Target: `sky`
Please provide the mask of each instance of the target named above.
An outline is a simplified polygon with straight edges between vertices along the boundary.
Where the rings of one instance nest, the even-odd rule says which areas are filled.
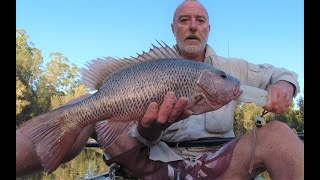
[[[133,56],[144,51],[148,51],[152,44],[157,44],[156,40],[161,40],[171,46],[176,43],[170,27],[175,9],[183,0],[164,0],[158,1],[136,0],[117,0],[112,1],[104,0],[56,0],[52,1],[34,0],[16,0],[16,28],[25,30],[29,37],[29,42],[33,43],[36,48],[40,49],[45,63],[50,60],[49,53],[59,52],[69,59],[69,63],[75,63],[79,67],[84,67],[87,62],[92,59],[110,56],[123,58]],[[210,19],[211,30],[209,35],[208,44],[221,56],[233,58],[240,58],[256,64],[268,63],[278,67],[282,67],[297,73],[301,90],[296,99],[303,95],[304,89],[304,0],[298,0],[224,0],[199,0],[207,8]]]

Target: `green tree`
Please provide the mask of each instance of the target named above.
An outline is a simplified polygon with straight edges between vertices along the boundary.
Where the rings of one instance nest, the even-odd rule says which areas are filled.
[[[84,94],[88,94],[89,92],[88,88],[82,84],[79,79],[80,75],[80,69],[74,64],[68,65],[68,59],[60,53],[51,53],[50,56],[54,58],[47,65],[47,73],[48,81],[58,93],[54,94],[51,98],[51,107],[52,109],[56,108],[69,101]]]
[[[282,114],[269,113],[265,118],[268,121],[273,120],[277,120],[286,123],[292,130],[293,128],[296,129],[298,131],[302,131],[304,126],[304,124],[303,120],[301,116],[300,110],[294,109],[295,105],[293,101],[290,106],[286,112]]]
[[[24,100],[24,95],[26,91],[26,86],[23,85],[21,81],[20,81],[18,77],[16,77],[16,115],[21,113],[22,109],[27,105],[31,103],[27,100]]]
[[[56,53],[50,53],[50,57],[54,58],[53,59],[47,63],[47,68],[44,72],[43,76],[45,77],[47,82],[51,87],[53,91],[58,92],[62,94],[66,94],[70,92],[71,91],[73,91],[72,88],[75,87],[80,84],[79,75],[80,68],[79,68],[74,64],[69,65],[68,63],[68,59],[58,52],[54,52]]]
[[[32,88],[32,84],[33,86],[41,73],[40,65],[42,64],[43,60],[40,50],[34,47],[32,43],[28,43],[28,39],[29,37],[23,29],[20,29],[16,30],[16,75],[24,85],[28,88]]]
[[[41,51],[33,46],[33,44],[28,42],[29,37],[23,29],[16,29],[16,69],[17,85],[16,89],[17,93],[16,101],[20,102],[23,95],[24,104],[18,105],[17,109],[19,113],[16,113],[16,124],[19,124],[25,120],[30,118],[37,114],[34,110],[36,102],[35,95],[35,91],[34,87],[36,86],[37,82],[42,71],[40,67],[43,61],[43,59],[41,55]]]
[[[234,126],[235,128],[234,129],[236,136],[239,136],[243,134],[252,129],[255,123],[256,118],[260,116],[262,114],[263,110],[262,108],[257,106],[253,103],[243,103],[236,107],[234,118],[235,116]]]
[[[302,96],[300,96],[299,100],[298,98],[298,103],[297,103],[299,108],[300,116],[303,123],[304,121],[304,97]]]
[[[85,94],[89,94],[89,90],[85,85],[82,84],[78,85],[72,89],[74,90],[70,92],[64,96],[53,95],[51,98],[51,108],[54,109],[55,109],[64,104],[75,98]]]
[[[46,69],[43,70],[43,73],[39,81],[39,85],[37,90],[38,100],[39,106],[43,107],[42,112],[46,112],[52,109],[56,108],[60,106],[66,102],[66,97],[70,97],[75,98],[75,92],[80,88],[80,82],[79,75],[80,69],[74,64],[69,65],[68,59],[61,54],[63,53],[56,52],[49,55],[52,59],[46,64]],[[88,93],[88,90],[83,90],[82,93]],[[81,95],[83,94],[77,93],[76,95]]]
[[[16,107],[17,111],[16,116],[16,125],[18,126],[23,122],[36,116],[47,112],[63,104],[73,98],[89,92],[87,88],[80,84],[80,69],[74,64],[69,64],[68,59],[58,52],[52,53],[50,54],[51,60],[47,63],[45,67],[41,67],[43,62],[40,50],[34,47],[32,43],[28,43],[28,39],[29,37],[23,29],[18,29],[16,32],[16,78],[17,85],[16,86]]]

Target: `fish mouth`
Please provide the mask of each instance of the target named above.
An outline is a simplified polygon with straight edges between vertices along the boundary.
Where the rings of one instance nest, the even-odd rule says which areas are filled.
[[[240,89],[240,83],[239,81],[235,87],[234,87],[233,91],[233,95],[236,99],[237,98],[242,94],[242,91]]]
[[[215,104],[220,104],[224,105],[224,104],[228,103],[233,100],[240,96],[242,93],[242,91],[240,89],[240,82],[238,82],[232,90],[231,96],[219,96],[217,91],[214,92],[214,95],[212,95],[203,88],[201,88],[202,91],[209,101]]]

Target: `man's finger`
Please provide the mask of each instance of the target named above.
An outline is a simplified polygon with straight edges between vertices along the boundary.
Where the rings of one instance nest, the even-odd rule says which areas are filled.
[[[264,109],[270,112],[272,112],[272,110],[274,107],[274,101],[276,98],[277,94],[274,90],[273,86],[271,84],[268,88],[268,94],[267,103],[264,107]]]
[[[182,97],[178,99],[178,100],[174,106],[174,107],[172,111],[168,120],[169,123],[173,123],[178,119],[176,118],[180,117],[185,110],[185,109],[189,102],[189,98],[185,97]]]
[[[150,103],[144,116],[141,120],[140,123],[141,126],[146,128],[152,126],[157,119],[159,105],[155,102],[151,102],[153,103]]]
[[[176,97],[174,92],[169,92],[165,95],[164,100],[159,109],[158,117],[157,118],[157,122],[159,125],[163,125],[167,123],[169,118],[172,111],[173,105],[174,105],[176,101]]]

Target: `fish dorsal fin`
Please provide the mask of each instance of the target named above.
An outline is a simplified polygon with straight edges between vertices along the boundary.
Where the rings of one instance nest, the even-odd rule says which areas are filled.
[[[174,45],[174,48],[170,48],[167,44],[162,41],[163,44],[156,40],[160,47],[158,47],[152,44],[152,48],[150,48],[149,52],[143,52],[142,54],[138,54],[138,59],[145,61],[156,59],[161,59],[172,58],[174,59],[181,58],[181,57],[175,47]]]
[[[80,72],[81,72],[81,79],[82,83],[86,85],[88,87],[93,90],[98,90],[101,86],[104,80],[108,77],[113,73],[134,63],[135,63],[135,60],[124,59],[124,60],[120,59],[116,59],[111,57],[108,57],[104,58],[99,58],[91,60],[92,61],[87,62],[86,67],[88,68],[82,68]]]
[[[98,90],[106,79],[114,73],[120,70],[128,67],[134,64],[136,64],[151,60],[156,60],[168,58],[177,59],[181,57],[175,47],[171,49],[167,44],[162,41],[163,44],[156,40],[160,46],[160,48],[152,44],[153,48],[150,48],[149,52],[144,52],[144,50],[142,54],[137,54],[137,57],[121,58],[123,59],[110,57],[94,59],[86,63],[86,68],[81,68],[81,79],[84,84],[88,87],[93,90]]]

